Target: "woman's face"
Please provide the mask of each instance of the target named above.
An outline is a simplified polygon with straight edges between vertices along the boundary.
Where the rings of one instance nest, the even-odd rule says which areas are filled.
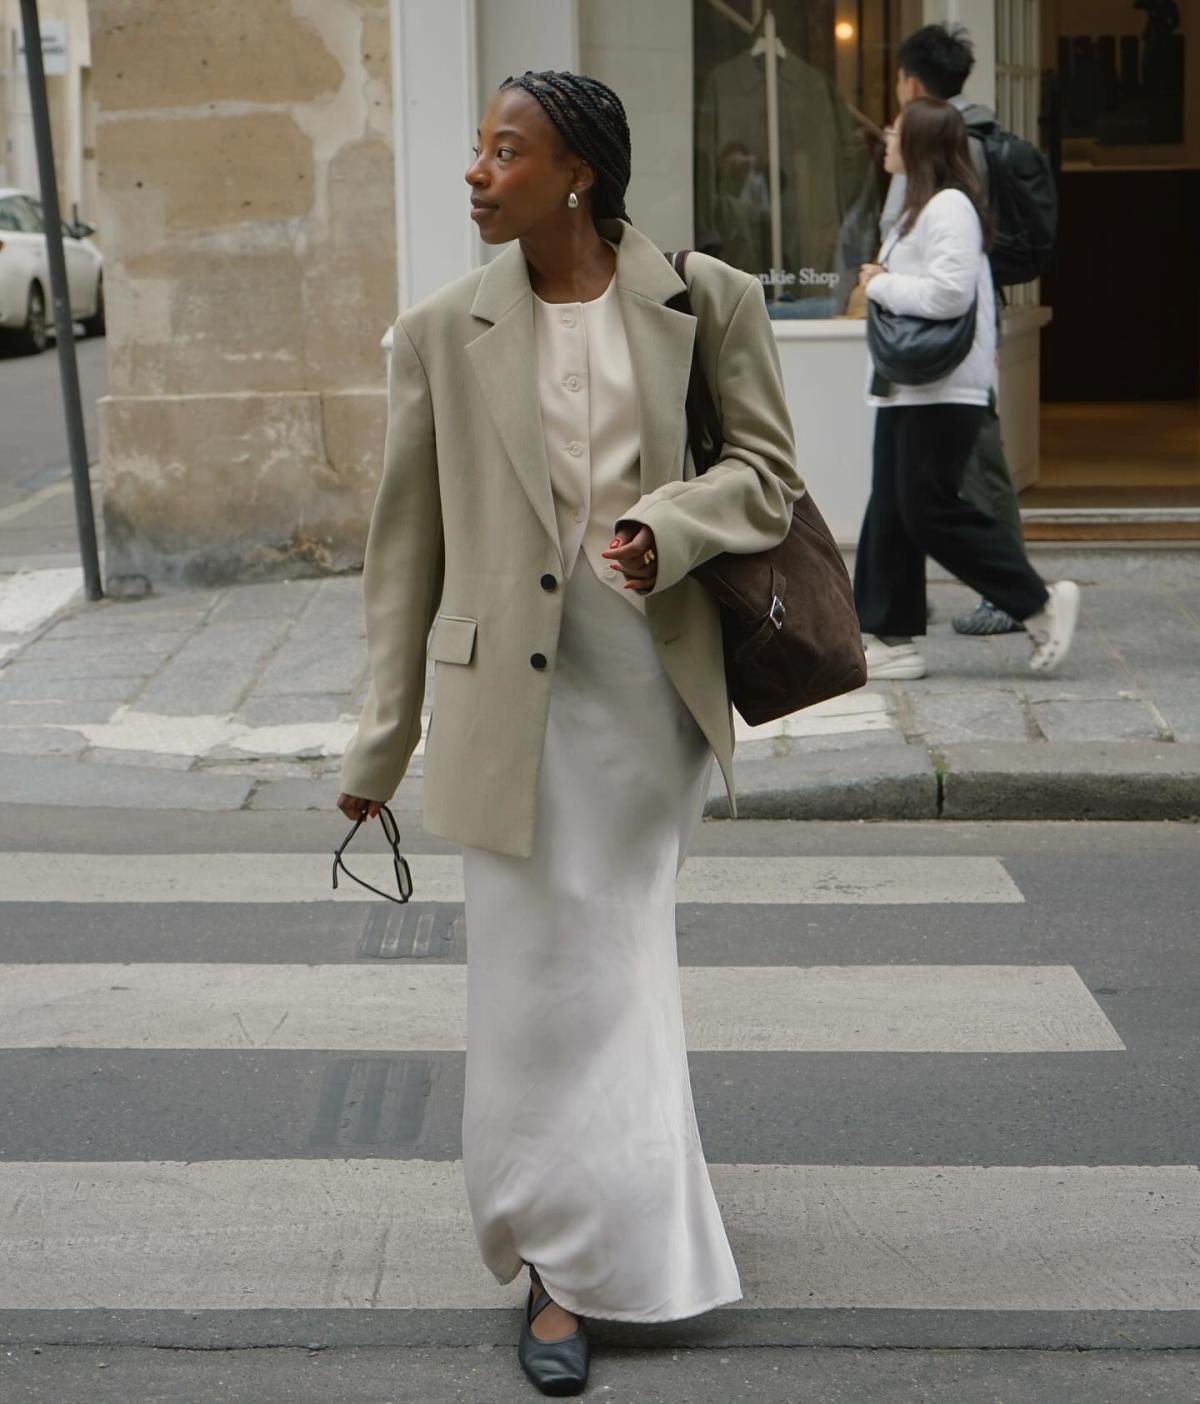
[[[570,151],[536,99],[521,88],[509,88],[493,94],[482,117],[473,159],[464,176],[471,189],[471,215],[485,244],[499,244],[524,236],[544,221],[586,216],[588,199],[583,193],[593,182],[591,167]],[[565,202],[571,189],[579,195],[580,205],[572,211]]]
[[[901,155],[900,142],[900,125],[902,117],[898,116],[892,126],[885,128],[885,142],[884,169],[889,173],[894,175],[903,173],[905,169]]]

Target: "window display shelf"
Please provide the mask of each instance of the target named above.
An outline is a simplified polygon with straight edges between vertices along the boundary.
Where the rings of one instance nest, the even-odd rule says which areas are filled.
[[[777,341],[825,342],[831,341],[865,342],[866,322],[864,318],[839,317],[827,319],[797,320],[778,320],[771,322]],[[1036,305],[1009,308],[1002,315],[1002,342],[1011,337],[1017,337],[1046,325],[1052,318],[1052,308]]]

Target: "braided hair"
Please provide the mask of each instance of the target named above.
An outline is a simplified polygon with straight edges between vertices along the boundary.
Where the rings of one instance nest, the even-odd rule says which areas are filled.
[[[625,110],[616,92],[597,79],[564,71],[526,72],[518,77],[510,76],[500,85],[502,90],[518,86],[537,100],[570,149],[590,164],[596,177],[592,201],[592,218],[619,218],[631,223],[625,207],[625,194],[631,175],[631,139]]]

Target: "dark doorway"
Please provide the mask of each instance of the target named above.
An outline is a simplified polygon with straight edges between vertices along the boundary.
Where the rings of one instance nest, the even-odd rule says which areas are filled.
[[[1135,401],[1196,400],[1200,391],[1200,170],[1101,170],[1061,172],[1061,230],[1054,268],[1043,282],[1043,299],[1053,310],[1053,319],[1042,335],[1042,400],[1046,401]]]

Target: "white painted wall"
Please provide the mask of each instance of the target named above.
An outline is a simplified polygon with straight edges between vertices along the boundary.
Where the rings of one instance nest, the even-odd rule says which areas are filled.
[[[469,216],[469,191],[464,179],[478,122],[476,0],[390,0],[399,305],[402,311],[447,282],[480,264],[480,242]]]
[[[694,234],[693,203],[693,123],[692,0],[579,0],[581,70],[611,85],[622,99],[630,124],[634,171],[625,204],[635,225],[666,250],[692,245]]]
[[[477,0],[478,70],[478,112],[482,112],[488,100],[506,78],[528,71],[580,70],[578,6],[575,0]],[[480,261],[488,262],[507,246],[484,245],[477,237]]]
[[[863,401],[868,366],[864,320],[774,322],[787,398],[796,436],[797,466],[837,541],[850,544],[856,541],[869,494],[874,413]]]
[[[866,325],[864,320],[833,320],[826,322],[774,323],[786,390],[796,435],[798,467],[836,539],[843,544],[855,544],[869,495],[875,411],[863,399],[867,373]],[[1007,460],[1019,489],[1037,480],[1039,447],[1039,375],[1040,329],[1051,317],[1047,308],[1017,308],[1004,315],[998,378],[998,405]]]
[[[563,70],[578,71],[580,46],[579,23],[576,0],[478,0],[478,39],[480,111],[504,79],[528,71]]]
[[[995,70],[996,56],[995,33],[995,0],[925,0],[925,23],[948,22],[960,24],[968,30],[974,46],[976,62],[973,71],[964,91],[968,97],[991,108],[995,108]]]
[[[478,62],[477,113],[506,77],[528,70],[563,69],[587,73],[613,85],[623,100],[630,122],[634,161],[627,206],[636,225],[666,248],[690,243],[693,236],[692,193],[692,35],[690,0],[657,0],[650,6],[642,0],[478,0],[476,39]],[[500,250],[482,245],[478,255],[486,261]]]
[[[1038,480],[1040,465],[1040,331],[1052,318],[1051,308],[1039,306],[1012,306],[1004,315],[998,374],[998,402],[1005,453],[1012,477],[1019,491],[1032,485]]]

